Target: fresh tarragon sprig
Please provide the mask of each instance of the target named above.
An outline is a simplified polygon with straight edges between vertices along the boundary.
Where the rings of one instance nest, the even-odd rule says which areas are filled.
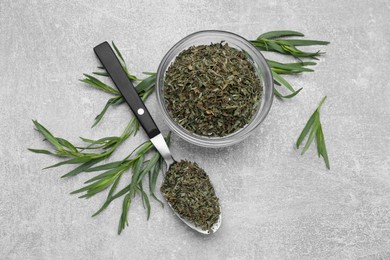
[[[324,138],[322,127],[320,120],[320,109],[327,97],[325,96],[321,101],[317,108],[311,116],[306,124],[297,140],[296,144],[297,150],[302,143],[306,136],[309,134],[305,145],[301,153],[303,155],[308,149],[315,137],[317,144],[317,149],[318,157],[322,156],[325,162],[327,168],[330,169],[330,165]]]
[[[55,136],[37,121],[33,120],[36,129],[52,147],[52,150],[42,149],[29,149],[31,152],[50,155],[66,159],[47,168],[52,168],[67,164],[79,165],[61,177],[69,177],[77,175],[83,172],[92,172],[101,173],[90,179],[85,182],[85,186],[71,193],[71,194],[84,193],[80,198],[89,198],[107,189],[109,189],[106,201],[101,207],[93,216],[97,215],[109,206],[111,202],[123,196],[122,214],[119,222],[118,233],[122,231],[128,223],[127,216],[130,205],[132,200],[137,194],[141,195],[143,205],[147,210],[147,217],[149,220],[151,208],[149,196],[164,204],[156,197],[155,192],[157,178],[163,163],[161,156],[154,148],[150,141],[146,141],[121,161],[111,162],[95,166],[97,164],[110,157],[121,143],[130,137],[136,135],[139,130],[139,124],[136,118],[132,117],[126,128],[120,136],[105,137],[95,140],[80,137],[85,146],[76,146],[69,141],[63,138]],[[102,111],[95,119],[94,127],[101,120],[109,107],[113,105],[118,105],[124,102],[122,97],[118,90],[117,90],[93,76],[84,73],[85,78],[80,80],[90,86],[115,96],[109,100]],[[144,102],[154,90],[156,77],[155,73],[147,73],[148,77],[140,81],[134,76],[129,73],[119,49],[112,43],[117,55],[130,80],[139,81],[136,87],[137,92]],[[131,182],[117,193],[116,189],[122,177],[126,172],[132,172]],[[149,179],[149,195],[145,192],[142,182],[147,175]],[[104,71],[93,73],[98,76],[108,76]],[[168,145],[170,141],[170,133],[166,138]]]
[[[110,203],[120,197],[125,196],[123,202],[123,208],[118,229],[119,235],[128,223],[127,216],[132,198],[139,194],[141,195],[143,205],[147,210],[147,219],[149,219],[151,208],[148,196],[144,190],[142,181],[146,175],[149,179],[149,195],[162,204],[163,204],[155,195],[156,184],[157,178],[163,163],[162,158],[150,141],[144,142],[130,154],[122,160],[94,166],[97,163],[110,156],[97,153],[90,153],[80,152],[80,150],[87,149],[106,149],[103,147],[76,147],[65,139],[53,136],[49,131],[36,121],[33,121],[37,129],[55,149],[55,151],[44,150],[40,149],[28,149],[33,152],[53,155],[59,157],[73,157],[70,159],[46,168],[57,167],[64,164],[81,164],[70,172],[61,177],[69,177],[74,176],[82,172],[103,172],[85,182],[85,186],[70,193],[72,194],[85,193],[78,198],[90,198],[106,189],[110,188],[106,201],[101,207],[93,216],[97,215],[107,208]],[[130,183],[124,188],[117,192],[116,189],[123,174],[131,170],[132,176]],[[170,143],[170,133],[165,139],[168,144]]]
[[[274,87],[274,94],[280,98],[291,98],[298,94],[302,89],[295,90],[292,86],[281,74],[295,74],[305,72],[311,72],[315,71],[304,66],[312,66],[317,64],[314,62],[304,62],[300,60],[303,58],[308,58],[318,60],[318,56],[324,53],[319,51],[315,52],[306,52],[297,48],[297,46],[303,46],[326,45],[330,43],[328,41],[324,41],[301,39],[291,39],[286,37],[304,37],[304,34],[296,31],[283,30],[281,31],[272,31],[261,34],[257,39],[250,41],[255,47],[262,51],[269,51],[291,56],[298,59],[301,62],[295,63],[283,63],[267,60],[272,72],[274,83],[279,86],[283,86],[291,93],[287,95],[283,95]]]
[[[285,37],[293,37],[291,36],[300,37],[304,37],[304,34],[296,31],[291,31],[286,30],[282,31],[272,31],[265,33],[261,34],[256,40],[251,40],[252,44],[261,50],[277,52],[281,54],[290,55],[297,58],[309,58],[318,60],[318,56],[324,53],[319,51],[315,52],[306,52],[301,50],[296,47],[299,46],[327,45],[330,42],[326,41],[311,40],[303,39],[285,39]]]

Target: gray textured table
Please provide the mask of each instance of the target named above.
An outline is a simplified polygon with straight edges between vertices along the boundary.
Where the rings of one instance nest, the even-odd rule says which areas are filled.
[[[0,151],[0,259],[252,259],[283,258],[295,259],[334,258],[390,259],[390,83],[388,68],[390,53],[390,1],[298,1],[291,3],[276,1],[144,1],[62,1],[13,1],[1,0],[0,5],[0,105],[1,144]],[[214,236],[203,237],[192,232],[173,217],[170,211],[154,202],[149,222],[139,200],[135,199],[129,214],[129,226],[120,237],[116,232],[122,202],[116,202],[97,218],[89,217],[103,201],[105,194],[89,200],[81,200],[67,194],[78,187],[91,175],[87,174],[68,179],[58,178],[71,167],[42,171],[42,167],[58,162],[54,158],[28,153],[26,147],[46,147],[38,133],[34,131],[31,119],[37,119],[55,134],[76,141],[79,135],[95,138],[120,134],[130,115],[127,107],[123,106],[109,111],[104,122],[94,129],[90,128],[94,117],[102,107],[108,96],[79,82],[83,72],[92,72],[98,63],[91,48],[104,40],[114,40],[122,50],[132,72],[140,76],[142,71],[155,71],[162,57],[174,43],[190,33],[205,29],[220,29],[234,32],[248,38],[254,38],[264,31],[279,29],[292,29],[304,32],[311,38],[331,41],[314,72],[289,79],[294,85],[304,90],[292,100],[275,101],[268,117],[252,136],[240,144],[224,149],[205,149],[188,144],[173,135],[172,150],[177,157],[195,159],[208,171],[221,199],[224,217],[222,228]],[[329,96],[322,110],[322,120],[331,163],[331,171],[327,171],[322,160],[317,158],[314,146],[302,157],[293,145],[307,119],[324,95]],[[120,159],[146,137],[142,132],[136,139],[121,146],[113,158]],[[163,131],[169,130],[160,117],[154,95],[147,104]],[[273,56],[288,61],[285,57]]]

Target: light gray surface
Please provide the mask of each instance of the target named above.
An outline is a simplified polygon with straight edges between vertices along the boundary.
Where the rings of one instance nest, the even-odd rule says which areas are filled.
[[[390,259],[390,83],[389,64],[390,50],[390,1],[297,1],[286,4],[276,0],[266,1],[140,1],[2,1],[0,5],[0,102],[1,106],[0,167],[0,259],[200,259],[335,258]],[[214,150],[194,147],[173,136],[172,150],[176,157],[196,160],[209,173],[221,200],[224,218],[222,227],[215,235],[206,237],[196,234],[175,219],[167,208],[163,209],[154,202],[149,223],[139,200],[135,200],[129,214],[129,226],[120,237],[116,233],[122,202],[116,202],[97,218],[89,217],[103,202],[105,195],[88,200],[81,200],[67,194],[78,187],[92,174],[83,174],[70,179],[58,178],[72,167],[41,171],[43,167],[59,161],[53,158],[27,152],[26,147],[46,147],[34,130],[31,119],[37,119],[55,134],[77,142],[78,136],[97,137],[120,134],[130,115],[126,106],[109,111],[103,123],[94,129],[90,129],[93,119],[107,100],[108,95],[88,88],[78,81],[84,72],[92,72],[98,63],[91,48],[104,40],[114,40],[122,50],[132,72],[140,76],[142,71],[155,71],[161,59],[171,46],[187,34],[204,29],[221,29],[231,31],[251,39],[268,30],[292,29],[304,32],[311,38],[331,41],[314,73],[291,78],[293,85],[305,88],[296,98],[282,102],[276,99],[267,119],[254,135],[238,145],[229,148]],[[322,160],[317,158],[314,146],[303,157],[294,149],[293,144],[311,113],[324,95],[329,96],[322,109],[322,121],[332,169],[327,171]],[[113,158],[120,159],[146,137],[141,133],[135,140],[122,146]],[[160,127],[166,131],[167,127],[159,116],[154,95],[147,104]],[[284,61],[286,57],[272,56]]]

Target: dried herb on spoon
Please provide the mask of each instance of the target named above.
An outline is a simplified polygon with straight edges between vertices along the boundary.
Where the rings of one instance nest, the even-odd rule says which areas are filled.
[[[161,191],[163,195],[177,213],[182,217],[190,221],[204,230],[210,230],[213,225],[218,221],[220,214],[220,206],[218,197],[216,196],[215,191],[206,172],[195,163],[187,161],[180,161],[170,166],[169,170],[167,172],[161,187]]]

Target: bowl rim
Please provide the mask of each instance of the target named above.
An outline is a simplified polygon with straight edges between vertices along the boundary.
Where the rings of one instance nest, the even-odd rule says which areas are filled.
[[[183,139],[191,143],[199,146],[215,148],[229,146],[239,142],[243,140],[251,134],[255,128],[261,124],[267,116],[272,106],[274,96],[273,93],[273,79],[271,70],[265,58],[260,51],[251,44],[248,40],[237,34],[228,31],[218,30],[202,30],[190,34],[183,38],[171,47],[160,62],[157,72],[156,79],[157,97],[159,106],[162,111],[163,117],[169,128]],[[263,89],[262,98],[263,103],[266,98],[268,98],[268,104],[265,108],[262,103],[254,117],[262,111],[264,116],[257,121],[254,120],[241,129],[226,136],[220,137],[211,137],[203,136],[192,133],[177,123],[175,121],[169,114],[166,108],[164,98],[162,94],[163,84],[166,71],[174,59],[180,52],[174,55],[172,54],[185,43],[190,40],[200,35],[208,36],[215,36],[216,34],[219,36],[231,37],[240,42],[253,52],[262,65],[264,65],[261,69],[262,73],[267,74],[271,78],[270,83],[263,79],[264,84],[263,88],[267,87],[270,89],[267,93],[269,97],[264,97],[265,93]],[[250,55],[250,56],[258,66],[258,62]]]

